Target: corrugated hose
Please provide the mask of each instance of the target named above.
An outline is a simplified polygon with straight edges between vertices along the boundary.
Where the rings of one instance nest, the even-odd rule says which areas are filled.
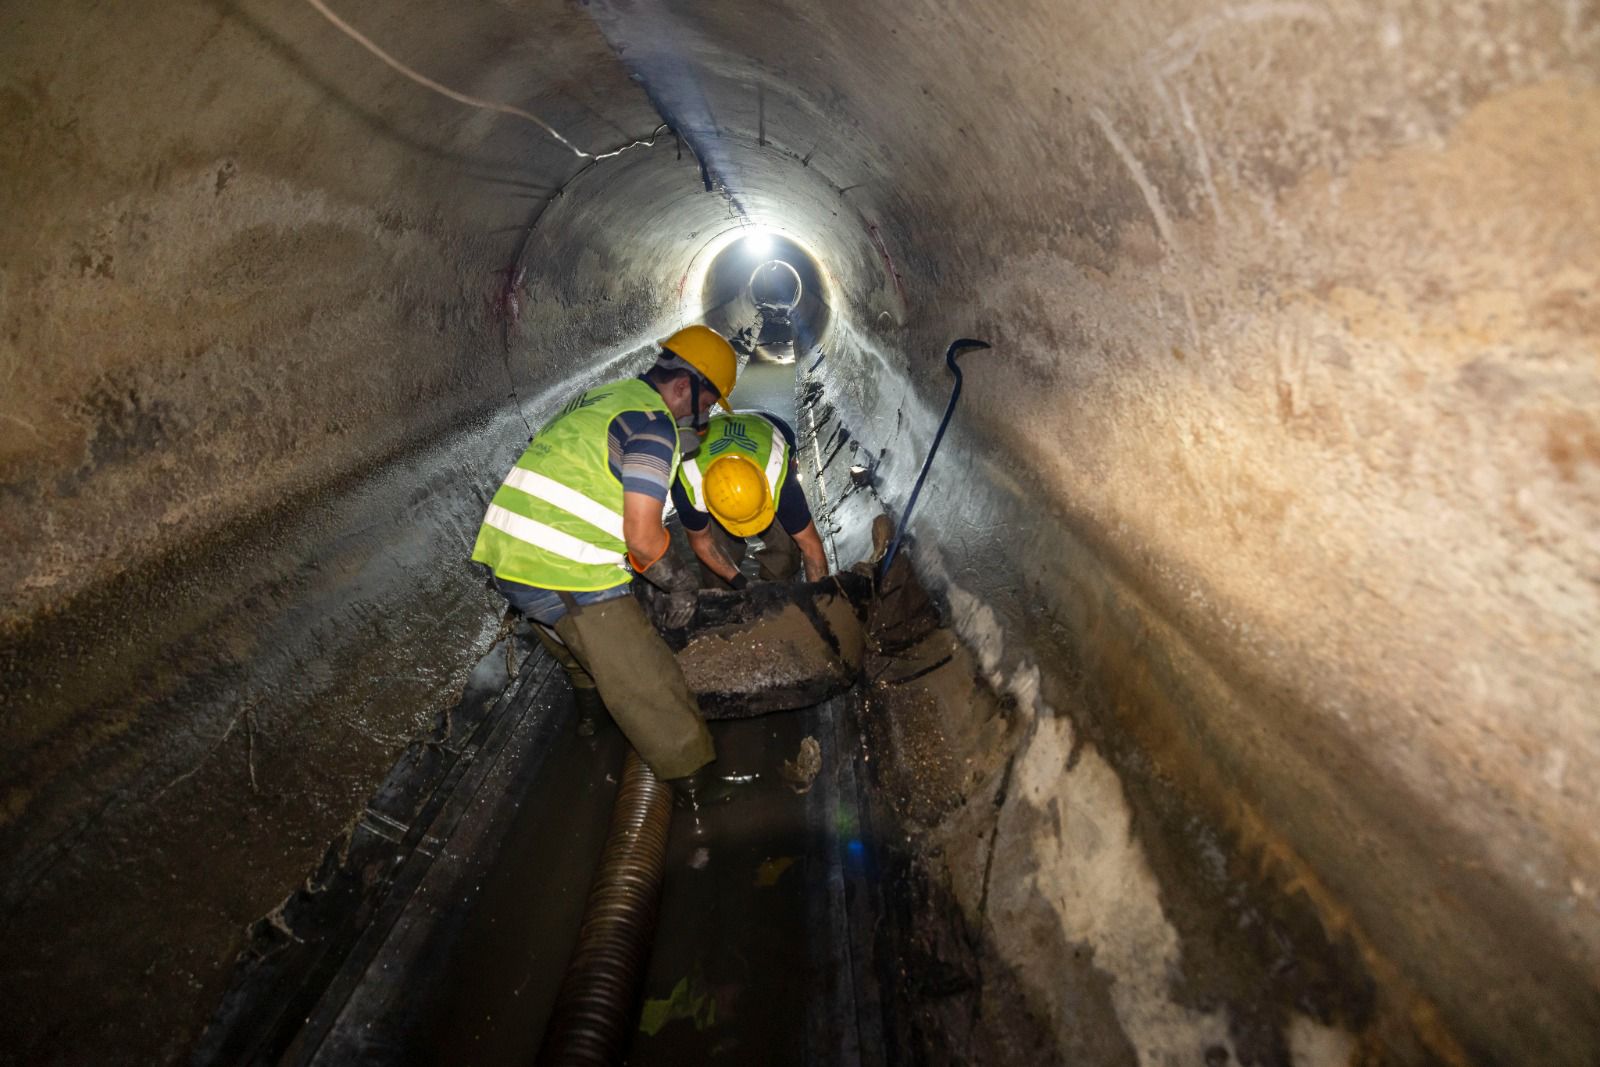
[[[537,1063],[542,1067],[610,1067],[621,1062],[634,1029],[638,988],[649,957],[658,911],[673,804],[671,788],[656,777],[635,751],[629,750],[602,858],[588,899],[578,939],[544,1037]]]

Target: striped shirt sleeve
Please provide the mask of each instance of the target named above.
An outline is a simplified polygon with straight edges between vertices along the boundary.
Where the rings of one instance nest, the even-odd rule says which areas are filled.
[[[667,499],[676,449],[677,435],[673,420],[669,414],[651,412],[631,411],[617,415],[610,424],[608,441],[609,461],[612,472],[621,482],[625,492],[641,493],[663,502]]]

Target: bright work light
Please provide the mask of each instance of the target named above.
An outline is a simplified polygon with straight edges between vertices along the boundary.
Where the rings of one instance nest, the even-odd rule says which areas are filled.
[[[773,246],[773,241],[771,235],[764,231],[758,231],[743,239],[742,249],[749,256],[756,259],[763,259],[771,253]]]

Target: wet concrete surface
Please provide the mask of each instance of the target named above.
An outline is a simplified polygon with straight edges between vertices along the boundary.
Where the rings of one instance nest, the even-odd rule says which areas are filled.
[[[557,725],[549,694],[553,664],[507,634],[476,663],[459,700],[438,717],[431,730],[410,742],[346,831],[330,844],[319,865],[267,915],[252,925],[223,1000],[191,1058],[197,1063],[300,1062],[330,1046],[350,1045],[351,1029],[338,1024],[353,1011],[365,1019],[356,1042],[365,1059],[390,1036],[369,1024],[384,1013],[371,1004],[395,991],[381,976],[413,970],[419,931],[431,942],[452,928],[452,903],[463,877],[458,870],[492,851],[499,806],[480,803],[506,782],[535,778],[546,750],[539,740]]]
[[[6,818],[1,824],[0,935],[8,949],[0,977],[0,1018],[10,1036],[0,1061],[79,1062],[109,1057],[152,1062],[179,1058],[213,1009],[245,930],[312,868],[410,738],[453,701],[497,623],[490,596],[464,566],[437,567],[429,561],[453,557],[480,504],[462,490],[516,440],[506,413],[417,446],[368,471],[104,587],[0,649],[0,734],[6,742],[0,772]],[[76,1008],[86,987],[94,989],[97,1007],[88,1020]]]

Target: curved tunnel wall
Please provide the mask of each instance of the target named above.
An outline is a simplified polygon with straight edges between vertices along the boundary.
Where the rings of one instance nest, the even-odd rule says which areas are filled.
[[[954,335],[985,336],[937,477],[944,505],[922,505],[918,559],[994,677],[1049,723],[1064,715],[1095,744],[1141,753],[1360,940],[1383,985],[1433,1025],[1436,1055],[1575,1063],[1595,1044],[1600,842],[1596,837],[1600,425],[1595,262],[1600,262],[1600,26],[1586,5],[1487,4],[904,5],[708,5],[392,2],[359,14],[363,28],[446,83],[534,108],[581,144],[610,148],[672,123],[656,144],[589,167],[530,126],[457,106],[397,79],[303,6],[215,0],[134,13],[21,5],[4,40],[0,320],[7,758],[3,832],[16,864],[7,904],[79,876],[85,907],[112,885],[60,862],[62,843],[93,851],[104,811],[139,826],[189,764],[154,767],[150,751],[170,741],[138,707],[167,637],[112,657],[106,688],[62,705],[43,693],[150,628],[148,588],[183,590],[183,626],[228,617],[235,640],[193,653],[251,679],[263,638],[286,618],[427,617],[444,595],[460,613],[446,641],[464,650],[485,633],[459,553],[479,507],[458,486],[490,487],[546,396],[692,317],[677,295],[705,238],[739,219],[803,234],[837,287],[838,332],[823,373],[894,502],[908,486],[947,389],[939,355]],[[217,969],[234,930],[304,870],[408,722],[360,715],[369,735],[316,820],[304,815],[314,781],[284,785],[257,842],[300,842],[227,906],[195,905],[211,941],[126,996],[160,998]],[[159,717],[197,764],[239,712],[227,702],[201,717],[175,682]],[[373,520],[433,508],[440,536],[385,571]],[[334,597],[320,564],[358,545],[345,574],[365,594]],[[272,691],[276,707],[310,707],[304,680]],[[228,773],[239,811],[262,810],[248,779]],[[460,675],[415,683],[412,715]],[[311,731],[294,751],[311,759],[328,737]]]

